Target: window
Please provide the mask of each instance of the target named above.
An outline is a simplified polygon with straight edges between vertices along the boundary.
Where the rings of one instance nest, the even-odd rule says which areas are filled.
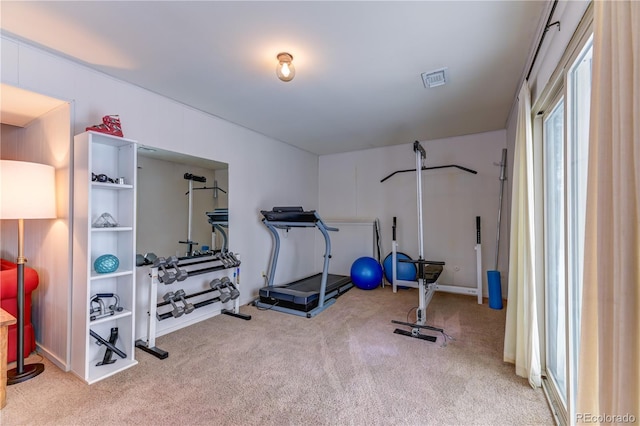
[[[567,406],[567,395],[566,388],[567,378],[566,369],[567,365],[566,354],[566,312],[565,249],[564,236],[565,232],[564,209],[565,190],[564,145],[564,99],[560,99],[550,114],[545,117],[543,131],[544,149],[543,147],[544,163],[545,230],[545,271],[546,317],[547,331],[546,335],[547,361],[547,375],[553,382],[564,410]]]
[[[553,100],[540,107],[538,112],[541,116],[543,180],[544,221],[545,338],[546,356],[544,388],[560,424],[573,424],[575,417],[575,399],[577,386],[578,354],[579,347],[585,224],[587,171],[588,163],[592,43],[590,34],[585,31],[573,48],[573,53],[557,71],[560,78],[551,79],[557,83],[546,92],[557,94],[548,98]]]
[[[578,352],[579,346],[581,305],[582,293],[586,202],[586,197],[589,137],[589,123],[592,70],[592,40],[590,39],[568,72],[568,95],[571,100],[571,105],[567,119],[569,127],[567,134],[567,206],[568,210],[567,225],[568,256],[567,257],[568,306],[569,317],[568,330],[570,363],[573,367],[570,375],[570,394],[574,402],[577,386]]]

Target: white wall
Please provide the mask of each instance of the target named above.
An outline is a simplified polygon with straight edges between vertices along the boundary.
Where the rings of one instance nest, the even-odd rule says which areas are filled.
[[[423,208],[425,259],[445,261],[446,265],[440,280],[442,284],[476,287],[476,233],[475,216],[481,216],[483,259],[483,283],[486,296],[486,270],[494,268],[500,168],[493,163],[500,163],[502,150],[506,145],[506,131],[494,131],[480,134],[422,142],[427,154],[426,167],[455,164],[478,171],[475,175],[453,168],[423,171]],[[381,222],[381,231],[383,258],[391,251],[392,229],[392,217],[397,216],[399,249],[415,259],[418,254],[416,186],[416,172],[398,174],[383,183],[379,181],[396,170],[415,169],[415,155],[411,143],[401,145],[320,157],[320,211],[323,217],[339,218],[362,217],[378,217]],[[506,272],[506,225],[503,220],[499,271]]]
[[[377,258],[377,254],[374,218],[357,218],[357,220],[340,220],[340,218],[323,217],[323,220],[327,226],[338,229],[338,231],[329,232],[331,247],[331,255],[329,267],[329,272],[333,274],[344,275],[350,275],[351,266],[355,260],[361,257],[370,257]],[[315,257],[316,271],[321,272],[323,268],[326,245],[324,238],[318,231],[316,234],[316,248]],[[380,254],[383,260],[384,254]]]
[[[242,255],[241,303],[252,301],[263,282],[261,272],[267,268],[271,244],[270,234],[260,221],[259,211],[277,205],[293,204],[316,209],[318,197],[318,158],[314,155],[162,97],[140,88],[114,79],[83,66],[3,35],[1,41],[2,60],[0,73],[2,82],[64,100],[73,101],[72,130],[65,142],[65,156],[55,166],[67,171],[70,164],[69,154],[72,146],[72,135],[83,132],[87,126],[99,123],[103,115],[119,113],[125,136],[145,145],[229,163],[229,191],[230,227],[233,231],[230,236],[230,249]],[[39,264],[56,265],[69,269],[70,257],[67,251],[55,250],[43,250],[33,257]],[[295,258],[295,266],[287,267],[293,260],[281,257],[282,274],[310,273],[313,269],[313,256]],[[65,316],[69,302],[51,302]],[[313,237],[308,237],[302,241],[313,254]],[[60,243],[68,244],[68,234],[57,238]],[[43,319],[39,319],[35,329],[42,328]],[[61,349],[55,355],[65,360]],[[68,198],[69,193],[58,196]]]

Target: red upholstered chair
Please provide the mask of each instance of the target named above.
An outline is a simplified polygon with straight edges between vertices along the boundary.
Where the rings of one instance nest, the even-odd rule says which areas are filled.
[[[17,264],[0,258],[0,307],[13,316],[17,318]],[[39,283],[39,278],[37,272],[33,269],[25,266],[24,271],[24,284],[25,292],[24,315],[24,356],[25,358],[36,349],[35,336],[34,330],[31,321],[31,294],[37,287]],[[17,361],[17,324],[9,326],[8,331],[7,363]]]

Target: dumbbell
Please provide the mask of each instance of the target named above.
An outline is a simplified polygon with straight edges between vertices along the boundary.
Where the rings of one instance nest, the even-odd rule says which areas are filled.
[[[227,252],[226,252],[222,254],[222,258],[224,259],[225,264],[228,268],[236,266],[235,265],[235,264],[233,260],[232,260]]]
[[[163,274],[158,276],[159,281],[165,284],[169,284],[173,283],[176,279],[176,273],[171,271],[167,270],[167,260],[163,257],[159,257],[154,261],[153,266],[160,268],[163,272]]]
[[[185,298],[186,296],[184,289],[180,289],[176,291],[175,296],[177,298],[181,301],[184,306],[184,314],[188,314],[194,311],[195,309],[194,305],[190,303],[187,302]]]
[[[239,297],[240,293],[239,291],[228,277],[227,278],[226,276],[221,279],[222,285],[229,289],[230,297],[233,301],[234,300]]]
[[[185,270],[178,267],[179,260],[177,256],[171,256],[167,261],[167,265],[171,267],[175,270],[176,278],[177,281],[184,281],[188,276],[188,272]]]
[[[185,311],[184,307],[177,306],[175,302],[175,298],[176,296],[174,292],[167,292],[163,297],[163,298],[165,302],[169,302],[173,307],[174,308],[171,312],[172,316],[176,318],[180,317],[181,316],[185,313]]]
[[[223,255],[227,262],[227,266],[228,264],[230,268],[236,266],[236,261],[230,256],[230,252],[227,252],[224,254]]]
[[[140,254],[136,254],[136,266],[142,266],[152,264],[157,258],[157,256],[153,253],[147,253],[144,255]]]
[[[214,290],[218,290],[220,294],[219,298],[222,303],[225,303],[230,300],[231,297],[229,293],[223,290],[224,287],[221,280],[217,278],[214,278],[210,283],[210,287]]]
[[[224,268],[228,268],[227,261],[222,257],[221,253],[218,253],[215,257],[216,260],[219,260]]]
[[[239,266],[241,263],[239,259],[237,258],[233,252],[227,252],[227,254],[232,261],[234,262],[234,266]]]

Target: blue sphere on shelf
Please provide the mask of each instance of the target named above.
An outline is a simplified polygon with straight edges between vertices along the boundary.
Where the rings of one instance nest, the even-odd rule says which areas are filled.
[[[350,272],[351,279],[354,285],[359,288],[365,290],[371,290],[376,288],[382,283],[383,272],[382,268],[376,259],[369,257],[360,257],[352,265]]]
[[[119,259],[115,255],[109,254],[99,256],[94,263],[94,268],[96,272],[101,274],[106,273],[111,273],[116,271],[119,266]]]

